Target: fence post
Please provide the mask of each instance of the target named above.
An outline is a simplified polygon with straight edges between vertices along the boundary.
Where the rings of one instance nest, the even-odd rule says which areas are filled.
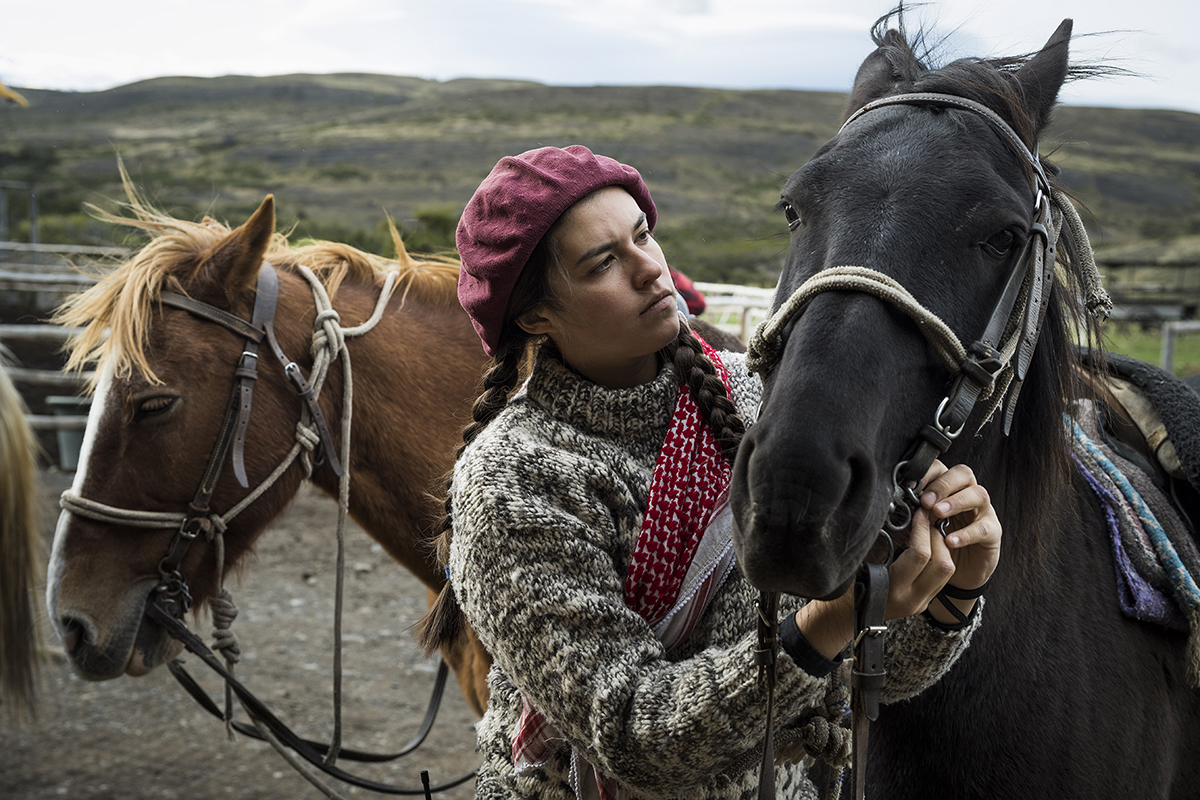
[[[1174,366],[1176,351],[1176,342],[1179,337],[1188,334],[1200,334],[1200,321],[1191,320],[1164,321],[1162,328],[1162,344],[1160,358],[1160,366],[1165,370],[1174,374]]]
[[[1173,373],[1175,334],[1173,322],[1167,321],[1162,324],[1162,334],[1160,357],[1160,367],[1165,371]]]
[[[37,197],[37,187],[31,184],[29,198],[29,212],[30,232],[29,237],[31,245],[40,243],[39,232],[39,213]]]

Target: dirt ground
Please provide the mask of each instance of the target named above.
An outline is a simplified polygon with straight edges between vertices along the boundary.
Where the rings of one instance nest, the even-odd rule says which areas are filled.
[[[269,745],[243,737],[227,742],[222,724],[200,709],[163,668],[143,677],[92,683],[76,678],[59,651],[44,667],[42,703],[37,723],[20,729],[0,720],[0,799],[62,798],[97,800],[260,798],[264,800],[323,798],[323,794],[300,777]],[[336,504],[307,485],[260,540],[256,557],[231,589],[241,611],[235,625],[244,655],[236,671],[240,679],[303,737],[327,740],[333,727],[331,698]],[[411,740],[424,714],[438,662],[422,657],[410,629],[424,610],[424,588],[355,525],[347,533],[344,635],[343,745],[357,749],[389,753]],[[340,764],[347,770],[378,781],[420,788],[420,770],[428,770],[435,785],[471,770],[477,765],[473,727],[475,719],[452,678],[430,738],[414,753],[389,765]],[[57,513],[57,499],[73,476],[51,470],[41,473],[41,521],[48,552]],[[220,685],[195,657],[187,657],[188,669],[215,699],[220,697]],[[472,797],[473,781],[435,796],[456,800]],[[342,795],[363,797],[380,795],[336,784]],[[59,645],[47,627],[47,641]],[[199,628],[208,639],[208,625]]]

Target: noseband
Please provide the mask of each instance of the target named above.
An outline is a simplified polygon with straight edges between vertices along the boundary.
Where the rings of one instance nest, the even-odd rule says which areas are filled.
[[[977,404],[988,402],[976,433],[1007,400],[1003,430],[1008,436],[1016,404],[1044,322],[1054,278],[1056,245],[1064,221],[1077,243],[1087,310],[1103,320],[1113,303],[1102,288],[1085,229],[1068,197],[1050,183],[1039,157],[996,112],[977,102],[952,95],[910,92],[869,102],[847,119],[841,131],[871,111],[896,104],[964,109],[983,118],[1015,152],[1030,173],[1032,196],[1030,234],[989,317],[982,336],[965,348],[956,333],[898,282],[879,270],[860,266],[839,266],[822,270],[801,284],[756,330],[748,344],[747,368],[765,380],[784,352],[786,330],[812,298],[829,290],[863,292],[889,303],[913,319],[953,378],[949,391],[892,473],[892,497],[880,534],[892,551],[890,534],[907,529],[919,504],[919,484],[932,464],[960,436]],[[868,723],[877,718],[879,693],[886,677],[883,667],[884,618],[888,583],[886,562],[861,566],[856,583],[856,628],[852,710],[853,762],[851,771],[852,797],[863,798],[865,790],[865,765]],[[759,602],[760,627],[756,660],[762,666],[771,703],[778,635],[773,593],[763,592]],[[760,799],[774,796],[772,733],[768,722],[759,790]]]

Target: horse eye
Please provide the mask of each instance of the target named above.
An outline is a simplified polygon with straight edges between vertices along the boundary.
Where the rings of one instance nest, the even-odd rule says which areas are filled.
[[[801,216],[794,206],[786,202],[782,202],[781,207],[788,225],[790,231],[794,231],[802,222]]]
[[[168,396],[156,396],[141,401],[138,405],[135,414],[135,420],[139,420],[165,413],[173,407],[179,398]]]
[[[1016,234],[1010,229],[1005,229],[996,233],[985,241],[980,243],[981,247],[990,255],[995,258],[1004,258],[1011,250],[1017,239]]]

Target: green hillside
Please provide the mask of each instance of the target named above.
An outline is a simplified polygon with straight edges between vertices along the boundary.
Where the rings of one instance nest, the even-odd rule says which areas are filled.
[[[450,246],[453,221],[480,180],[500,156],[547,144],[583,143],[641,169],[663,214],[659,235],[670,258],[700,280],[773,283],[786,241],[784,224],[771,212],[783,180],[835,132],[845,95],[794,91],[739,91],[670,87],[561,87],[514,81],[464,80],[441,82],[381,75],[341,74],[214,78],[159,78],[101,92],[53,92],[21,89],[31,107],[0,106],[0,180],[37,181],[42,241],[88,242],[120,236],[80,214],[87,200],[109,208],[122,197],[117,170],[118,153],[147,197],[170,214],[191,218],[207,214],[239,223],[269,191],[277,197],[281,225],[296,224],[298,234],[348,240],[371,249],[386,249],[385,217],[391,214],[418,250]],[[1200,115],[1175,112],[1063,107],[1043,148],[1062,166],[1065,181],[1088,210],[1097,248],[1127,246],[1140,240],[1200,234]],[[24,198],[10,191],[12,239],[28,235],[15,221],[25,216]]]

